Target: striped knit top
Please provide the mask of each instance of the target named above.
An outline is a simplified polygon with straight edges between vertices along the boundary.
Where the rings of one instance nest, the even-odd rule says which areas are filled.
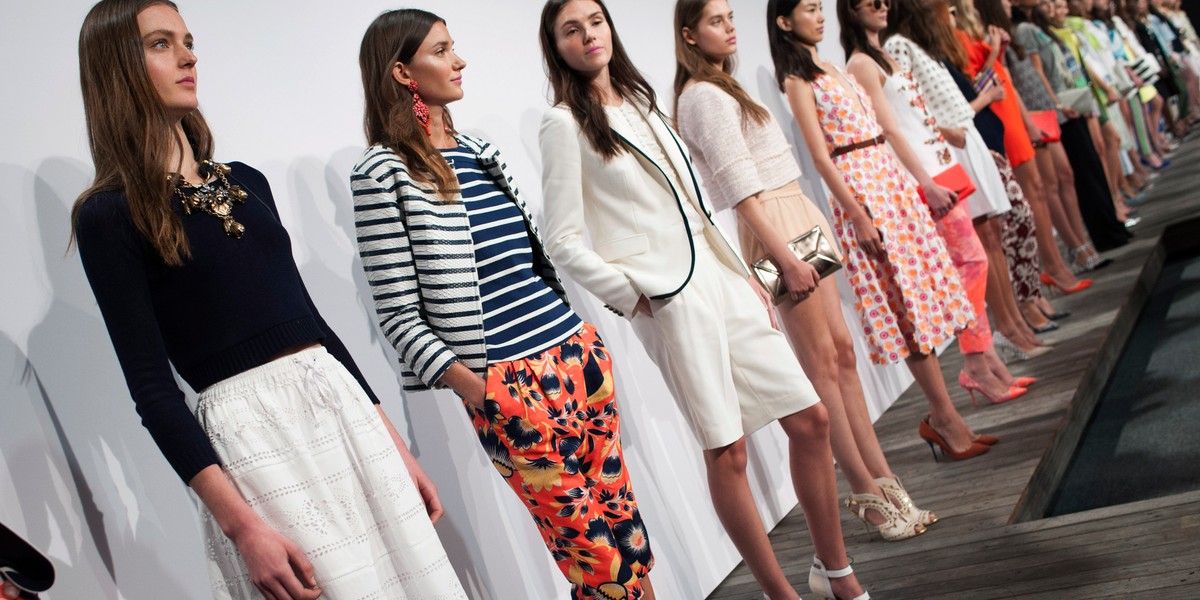
[[[516,206],[483,171],[478,157],[472,149],[460,143],[457,148],[441,150],[454,169],[461,188],[461,197],[468,216],[483,310],[484,332],[488,363],[513,360],[534,355],[567,339],[580,329],[582,321],[533,270],[533,253],[524,218]]]

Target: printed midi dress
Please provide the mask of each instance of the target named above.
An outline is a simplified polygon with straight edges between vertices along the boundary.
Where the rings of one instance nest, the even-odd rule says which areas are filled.
[[[973,310],[948,253],[925,204],[919,199],[916,182],[884,144],[876,144],[832,158],[860,205],[867,209],[883,241],[886,259],[876,260],[860,249],[851,220],[835,202],[833,208],[835,234],[842,246],[846,275],[856,298],[855,304],[869,347],[870,359],[877,364],[892,364],[914,353],[929,354],[961,330],[973,324]],[[812,81],[818,116],[829,151],[875,138],[883,133],[865,94],[849,76],[834,66]]]

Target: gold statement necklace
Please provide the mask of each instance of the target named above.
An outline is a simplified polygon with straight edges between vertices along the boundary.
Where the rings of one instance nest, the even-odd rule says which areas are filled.
[[[175,193],[180,197],[185,214],[190,215],[195,211],[200,211],[222,219],[225,233],[235,239],[240,239],[246,228],[231,217],[234,203],[242,204],[249,195],[240,186],[230,184],[227,175],[230,171],[230,166],[209,160],[205,160],[200,163],[199,170],[202,176],[209,174],[215,175],[215,179],[201,184],[193,184],[176,174],[172,174],[176,182]]]

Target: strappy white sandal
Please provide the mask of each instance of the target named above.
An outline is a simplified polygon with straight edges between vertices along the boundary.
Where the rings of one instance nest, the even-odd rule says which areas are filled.
[[[814,594],[825,600],[840,600],[833,593],[830,580],[850,576],[854,571],[849,565],[842,569],[828,571],[818,557],[814,556],[814,565],[810,568],[809,579],[809,587]],[[851,600],[870,600],[869,593],[865,592]]]

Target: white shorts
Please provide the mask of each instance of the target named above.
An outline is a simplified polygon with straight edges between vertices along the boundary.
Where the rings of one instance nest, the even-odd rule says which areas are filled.
[[[402,459],[375,407],[349,372],[321,346],[286,356],[214,384],[200,394],[196,415],[223,464],[226,475],[249,505],[265,522],[300,547],[312,563],[323,598],[346,599],[466,598]],[[261,599],[233,542],[226,537],[212,515],[200,504],[214,599]]]
[[[701,237],[696,237],[696,262],[690,283],[678,294],[667,300],[651,301],[653,317],[640,312],[632,318],[633,329],[660,370],[702,449],[725,447],[773,421],[815,405],[820,401],[783,334],[771,327],[768,313],[743,276],[721,263]]]

